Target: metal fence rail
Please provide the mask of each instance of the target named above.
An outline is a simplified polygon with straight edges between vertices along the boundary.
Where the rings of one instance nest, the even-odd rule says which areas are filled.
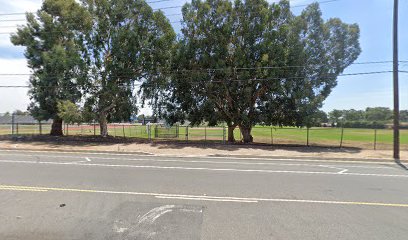
[[[285,127],[287,128],[264,126],[257,126],[252,128],[252,133],[255,143],[260,143],[274,145],[295,145],[310,146],[333,147],[354,147],[364,149],[392,149],[392,129],[363,129],[341,128],[297,128]],[[169,127],[158,125],[122,124],[108,124],[108,131],[109,135],[114,137],[146,139],[150,141],[170,141],[187,142],[192,141],[206,143],[227,143],[227,130],[225,126],[217,127],[205,127],[175,126]],[[0,135],[11,135],[13,136],[49,134],[51,127],[50,123],[31,122],[29,123],[16,122],[13,124],[0,123]],[[63,133],[67,136],[96,136],[100,135],[100,129],[97,123],[93,124],[63,124]],[[401,130],[401,149],[408,149],[408,130]],[[234,136],[237,142],[241,141],[242,136],[238,127],[234,131]]]

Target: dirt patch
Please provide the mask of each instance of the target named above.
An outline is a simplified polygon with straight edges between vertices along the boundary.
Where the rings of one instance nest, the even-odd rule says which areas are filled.
[[[233,144],[233,145],[208,142],[192,142],[186,143],[182,142],[162,141],[152,143],[145,139],[125,138],[110,137],[106,138],[87,136],[58,137],[44,136],[27,136],[14,139],[6,139],[0,140],[0,149],[7,149],[51,150],[80,151],[100,151],[130,153],[137,153],[181,156],[213,156],[217,155],[222,156],[263,157],[308,157],[331,158],[366,159],[386,159],[391,160],[392,155],[392,151],[388,150],[367,150],[359,148],[345,147],[347,148],[325,147],[308,147],[297,145],[288,146],[284,145],[255,144],[246,145],[240,144]],[[402,151],[401,154],[402,159],[408,159],[408,151]]]

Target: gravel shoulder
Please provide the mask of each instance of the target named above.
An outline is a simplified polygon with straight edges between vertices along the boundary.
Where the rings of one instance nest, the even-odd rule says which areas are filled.
[[[368,159],[373,160],[392,160],[392,150],[368,150],[357,148],[340,148],[293,146],[275,146],[258,144],[244,145],[237,144],[231,145],[197,143],[163,142],[157,142],[151,143],[144,141],[137,142],[131,141],[127,142],[114,139],[111,141],[92,141],[62,138],[42,138],[40,139],[22,139],[14,140],[6,139],[0,140],[0,149],[25,150],[71,151],[87,151],[125,153],[146,154],[182,156],[220,156],[243,157],[275,157],[294,158],[298,157],[305,158],[346,159],[364,160]],[[408,151],[401,151],[401,160],[408,160]]]

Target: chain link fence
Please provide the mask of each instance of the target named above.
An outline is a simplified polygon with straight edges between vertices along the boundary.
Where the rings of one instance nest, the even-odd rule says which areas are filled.
[[[364,149],[377,149],[381,150],[392,149],[392,129],[367,129],[345,128],[301,128],[283,127],[257,126],[252,128],[252,135],[255,143],[274,145],[287,145],[310,146],[333,147],[352,147]],[[167,127],[163,125],[153,124],[146,125],[125,123],[113,123],[108,125],[108,132],[111,137],[132,138],[136,138],[151,141],[161,141],[211,143],[227,144],[227,128],[223,126],[217,127],[203,127],[177,126]],[[10,115],[8,116],[0,116],[0,136],[44,135],[49,133],[51,129],[51,121],[39,122],[34,119],[30,116],[24,116]],[[98,122],[88,124],[63,124],[63,132],[65,136],[100,136],[100,130]],[[401,149],[408,149],[408,130],[402,129],[400,135]],[[237,142],[241,142],[242,136],[238,127],[234,131],[234,136]]]

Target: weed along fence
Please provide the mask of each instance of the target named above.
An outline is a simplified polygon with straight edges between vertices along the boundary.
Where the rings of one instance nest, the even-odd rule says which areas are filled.
[[[285,145],[335,147],[353,147],[365,149],[372,149],[385,150],[392,149],[392,129],[366,129],[344,128],[301,128],[283,127],[257,126],[252,128],[252,135],[255,143],[260,143],[272,145]],[[227,144],[227,128],[223,126],[217,127],[206,127],[174,126],[168,127],[160,125],[147,125],[120,123],[122,124],[108,124],[108,134],[113,137],[142,139],[154,142],[157,141],[168,141],[184,143],[189,142],[206,143]],[[26,121],[14,119],[14,122],[0,121],[0,135],[18,136],[27,135],[40,135],[49,134],[51,127],[51,122]],[[63,133],[67,136],[100,136],[100,131],[99,124],[63,124]],[[408,130],[403,129],[400,134],[401,150],[408,150]],[[234,131],[234,136],[237,142],[241,141],[242,135],[237,127]]]

